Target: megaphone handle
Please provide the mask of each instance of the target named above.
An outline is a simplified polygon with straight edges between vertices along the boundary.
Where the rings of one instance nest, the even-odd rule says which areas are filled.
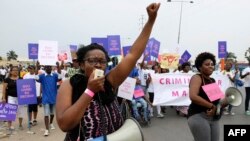
[[[87,139],[87,141],[107,141],[107,136],[105,135],[103,136],[99,136],[101,137]]]
[[[221,105],[221,104],[220,102],[217,106],[216,115],[220,115]]]

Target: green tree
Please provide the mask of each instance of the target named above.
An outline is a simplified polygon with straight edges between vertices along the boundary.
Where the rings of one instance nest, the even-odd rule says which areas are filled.
[[[4,60],[3,59],[0,55],[0,60]]]
[[[248,63],[250,63],[250,47],[246,50],[245,55],[246,60],[247,58]]]
[[[231,62],[236,63],[237,59],[236,55],[234,55],[236,54],[232,52],[228,52],[226,58],[225,57],[226,61],[233,61]]]
[[[13,60],[17,60],[18,56],[15,52],[16,51],[10,50],[11,51],[7,52],[7,59],[8,61]]]

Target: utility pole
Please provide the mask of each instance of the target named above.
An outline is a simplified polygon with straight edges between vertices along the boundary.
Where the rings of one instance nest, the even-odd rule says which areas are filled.
[[[167,2],[180,2],[181,4],[180,14],[179,23],[178,34],[177,43],[179,44],[180,43],[181,29],[182,19],[183,5],[184,1],[186,3],[191,3],[191,4],[195,2],[191,1],[179,0],[171,1],[173,0],[167,0]]]
[[[139,27],[140,25],[139,30],[142,30],[144,25],[144,15],[140,15],[142,16],[139,18]]]

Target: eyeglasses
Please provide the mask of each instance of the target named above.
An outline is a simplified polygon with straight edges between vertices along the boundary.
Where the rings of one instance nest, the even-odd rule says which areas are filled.
[[[98,64],[98,63],[102,65],[106,65],[107,64],[107,60],[100,59],[94,58],[88,58],[83,60],[86,61],[91,65],[95,65]]]

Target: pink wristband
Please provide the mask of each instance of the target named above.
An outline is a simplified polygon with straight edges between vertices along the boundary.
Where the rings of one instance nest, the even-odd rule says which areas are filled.
[[[87,88],[86,88],[84,92],[85,93],[91,97],[92,97],[96,94],[94,92]]]

